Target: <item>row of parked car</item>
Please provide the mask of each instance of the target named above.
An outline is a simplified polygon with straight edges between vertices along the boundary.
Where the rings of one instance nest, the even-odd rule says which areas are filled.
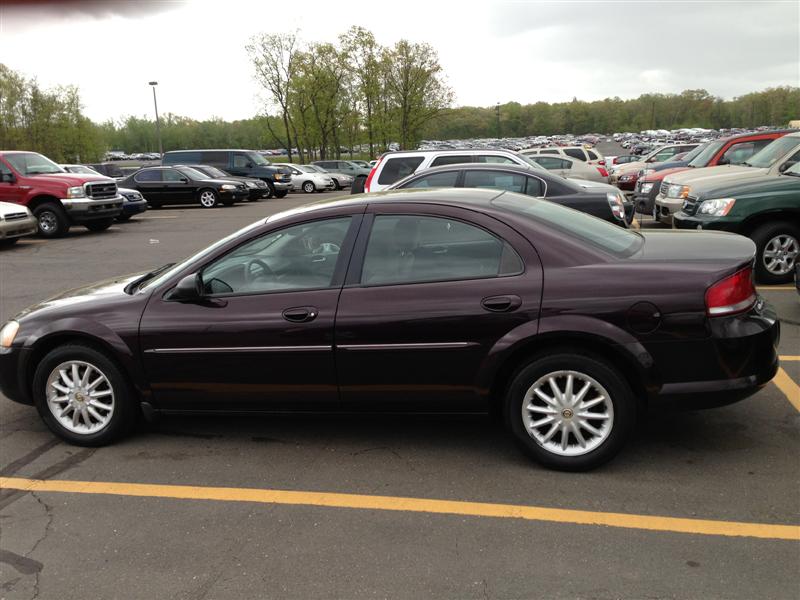
[[[651,215],[657,220],[674,228],[730,231],[750,237],[757,245],[756,277],[764,283],[785,283],[791,281],[800,253],[800,133],[795,129],[745,131],[698,144],[686,154],[675,151],[685,149],[673,144],[656,149],[641,161],[620,165],[612,169],[610,180],[631,197],[638,212]]]

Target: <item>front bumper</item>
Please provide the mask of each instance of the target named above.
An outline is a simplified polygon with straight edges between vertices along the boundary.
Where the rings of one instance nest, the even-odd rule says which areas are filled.
[[[668,225],[672,223],[674,214],[680,211],[684,201],[684,199],[678,198],[665,198],[658,196],[655,201],[656,215],[657,220]]]
[[[36,218],[31,215],[21,219],[5,220],[0,220],[0,240],[16,238],[37,233],[38,227]]]
[[[678,211],[673,216],[672,222],[673,228],[682,229],[695,229],[724,231],[736,233],[740,232],[740,221],[731,219],[724,217],[701,217],[688,215],[682,211]]]
[[[270,193],[268,186],[263,188],[248,188],[249,193],[248,198],[250,200],[259,200],[264,198],[268,198]]]
[[[224,201],[231,200],[236,201],[240,201],[248,198],[250,192],[246,189],[237,189],[235,190],[219,190],[219,194],[220,200]]]
[[[285,181],[274,181],[273,184],[276,191],[290,191],[294,188],[290,179]]]
[[[9,348],[0,347],[0,392],[12,401],[24,404],[34,404],[29,391],[24,384],[25,380],[24,366],[26,363],[26,350],[18,346],[13,346]]]
[[[708,319],[709,336],[701,340],[665,342],[648,345],[648,349],[661,374],[662,386],[654,402],[694,408],[705,408],[729,404],[749,397],[765,386],[776,375],[779,364],[777,349],[780,337],[780,323],[774,309],[760,297],[755,307],[741,315]]]
[[[87,198],[75,199],[61,199],[60,201],[72,223],[80,223],[97,219],[110,218],[116,217],[122,212],[124,199],[120,194],[113,198],[105,199],[91,199]]]
[[[141,213],[147,211],[147,201],[143,198],[140,200],[136,200],[132,201],[126,200],[123,204],[122,210],[122,214],[127,215],[133,215]]]

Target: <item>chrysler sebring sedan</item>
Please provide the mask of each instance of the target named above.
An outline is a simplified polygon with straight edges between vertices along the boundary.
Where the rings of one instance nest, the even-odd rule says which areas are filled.
[[[0,388],[12,400],[34,405],[51,431],[69,442],[82,445],[108,444],[130,430],[140,412],[247,411],[498,412],[525,452],[548,467],[569,470],[592,469],[615,455],[636,426],[636,416],[646,404],[664,399],[697,407],[728,403],[751,395],[776,374],[779,327],[774,311],[758,296],[752,284],[753,243],[746,238],[721,232],[631,231],[548,201],[501,190],[455,188],[393,191],[317,203],[262,219],[178,263],[63,293],[17,314],[0,332]]]

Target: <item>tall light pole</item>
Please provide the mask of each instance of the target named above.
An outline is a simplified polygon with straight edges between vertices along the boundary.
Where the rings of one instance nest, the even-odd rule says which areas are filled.
[[[152,86],[155,112],[157,134],[158,140],[159,149],[159,153],[163,158],[163,149],[160,131],[160,124],[157,105],[156,91],[157,81],[150,81],[148,85]]]

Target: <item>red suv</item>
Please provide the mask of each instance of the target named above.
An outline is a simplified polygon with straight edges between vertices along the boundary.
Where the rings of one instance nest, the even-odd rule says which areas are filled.
[[[66,234],[72,224],[81,224],[91,231],[101,231],[107,229],[121,212],[124,200],[118,192],[116,182],[105,176],[68,173],[55,163],[38,153],[22,151],[0,151],[0,201],[15,203],[28,207],[38,221],[39,234],[44,237],[58,237]]]
[[[718,139],[710,142],[692,152],[691,160],[687,163],[670,166],[666,168],[651,170],[645,169],[639,172],[639,178],[634,191],[634,204],[636,211],[645,214],[651,214],[655,206],[655,200],[658,195],[662,181],[666,176],[692,168],[698,168],[742,163],[774,140],[796,130],[779,130],[771,131],[741,134]]]

